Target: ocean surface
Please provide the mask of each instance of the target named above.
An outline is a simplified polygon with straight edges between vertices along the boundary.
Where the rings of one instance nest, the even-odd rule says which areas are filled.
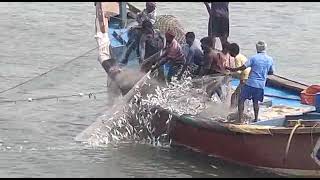
[[[107,76],[97,59],[94,22],[95,18],[95,8],[92,2],[79,2],[75,3],[67,2],[0,2],[0,91],[7,89],[37,76],[53,68],[76,58],[75,60],[49,72],[9,91],[0,94],[0,177],[276,177],[276,175],[262,171],[239,166],[192,152],[164,147],[157,147],[146,144],[138,144],[122,143],[105,147],[95,148],[89,147],[74,141],[75,137],[92,123],[111,106],[109,93],[97,93],[106,90]],[[276,67],[276,73],[308,84],[319,84],[320,62],[320,35],[318,31],[320,27],[320,4],[308,2],[230,2],[230,41],[236,42],[240,45],[242,53],[248,56],[255,55],[255,43],[259,40],[265,40],[268,45],[268,54],[273,57]],[[206,35],[208,15],[202,2],[159,2],[158,7],[158,14],[171,14],[177,16],[188,31],[194,31],[199,39]],[[49,96],[70,96],[62,98],[36,99]],[[96,99],[80,93],[95,93]],[[143,9],[144,4],[140,2],[134,4]]]

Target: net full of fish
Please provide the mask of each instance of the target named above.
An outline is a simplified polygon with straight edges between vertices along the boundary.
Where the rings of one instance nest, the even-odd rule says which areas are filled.
[[[158,114],[154,107],[160,107],[176,114],[181,115],[186,114],[197,115],[217,103],[222,103],[216,95],[211,98],[208,97],[207,86],[208,82],[212,82],[216,78],[202,79],[200,85],[195,82],[190,78],[184,78],[183,81],[178,81],[174,79],[170,84],[161,85],[150,78],[144,85],[144,88],[140,88],[130,102],[121,107],[118,108],[116,112],[110,112],[113,113],[111,118],[107,118],[108,114],[101,116],[95,124],[94,128],[91,128],[87,134],[89,133],[85,143],[96,146],[121,142],[131,141],[142,143],[150,143],[156,145],[163,143],[167,143],[167,132],[157,136],[154,136],[155,128],[151,123],[153,119]],[[171,118],[170,115],[166,123],[168,124]]]

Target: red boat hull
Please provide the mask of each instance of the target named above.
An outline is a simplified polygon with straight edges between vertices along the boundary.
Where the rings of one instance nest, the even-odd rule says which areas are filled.
[[[317,145],[316,144],[320,145],[320,134],[318,131],[311,134],[311,130],[296,131],[290,143],[289,150],[286,157],[286,149],[292,128],[274,130],[269,134],[256,134],[233,131],[220,124],[212,126],[201,122],[197,124],[197,119],[192,122],[188,122],[177,116],[173,116],[170,122],[169,133],[172,147],[178,145],[188,148],[229,161],[244,165],[260,168],[265,168],[279,174],[309,176],[320,176],[320,165],[317,164],[315,158],[312,157],[312,153]],[[162,124],[162,128],[158,130],[158,133],[164,133],[164,127]],[[164,122],[168,118],[163,118],[162,122]],[[166,114],[162,117],[168,117]],[[162,110],[162,115],[165,114]]]

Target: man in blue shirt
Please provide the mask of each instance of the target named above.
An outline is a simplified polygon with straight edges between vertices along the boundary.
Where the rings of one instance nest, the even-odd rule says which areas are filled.
[[[255,118],[254,122],[258,121],[259,106],[258,101],[263,102],[264,92],[265,84],[266,86],[267,75],[272,75],[274,71],[273,58],[266,54],[266,42],[260,41],[256,44],[257,54],[252,57],[242,66],[237,68],[233,68],[227,67],[227,69],[233,72],[238,71],[242,71],[251,66],[251,71],[248,79],[246,83],[243,87],[241,91],[238,108],[239,118],[240,123],[242,122],[242,118],[244,109],[244,103],[246,99],[251,100],[252,98],[253,102],[254,112]]]

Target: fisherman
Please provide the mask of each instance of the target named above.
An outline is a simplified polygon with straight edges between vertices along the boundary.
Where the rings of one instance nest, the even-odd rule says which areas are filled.
[[[228,66],[229,67],[235,67],[235,62],[234,58],[230,55],[229,50],[230,43],[228,42],[226,42],[222,44],[222,51],[218,53],[218,59],[217,64],[219,68],[219,71],[222,72],[226,72],[226,69],[224,69]]]
[[[188,66],[194,74],[198,74],[199,70],[193,70],[192,66],[193,67],[196,66],[200,67],[202,63],[203,55],[203,51],[202,53],[200,42],[196,41],[194,32],[187,32],[185,35],[186,42],[182,47],[184,55],[186,59],[185,65],[184,68],[185,70]]]
[[[208,2],[204,2],[205,5],[209,14],[208,32],[208,36],[213,38],[213,48],[215,48],[215,37],[219,37],[221,44],[222,44],[226,43],[229,36],[229,6],[228,8],[229,2],[211,2],[211,8]]]
[[[137,50],[136,51],[137,56],[139,56],[139,43],[141,36],[143,32],[144,27],[136,26],[137,27],[133,27],[128,30],[128,42],[126,44],[126,48],[127,48],[125,52],[124,58],[120,61],[120,65],[123,66],[127,64],[128,63],[128,59],[130,55],[133,50]]]
[[[137,15],[136,19],[139,25],[142,25],[142,23],[144,20],[148,20],[153,24],[155,23],[156,19],[156,2],[146,2],[146,8],[141,12]]]
[[[263,103],[265,84],[266,86],[267,75],[272,75],[274,71],[273,58],[266,54],[266,48],[267,46],[265,42],[259,41],[256,45],[257,54],[252,57],[247,61],[242,66],[237,68],[233,68],[227,67],[227,69],[233,72],[240,71],[238,70],[242,71],[251,66],[251,70],[248,79],[243,87],[242,86],[240,97],[238,108],[239,118],[239,123],[242,123],[242,120],[244,108],[244,104],[245,100],[253,100],[254,115],[255,117],[254,122],[258,122],[259,105],[259,101]]]
[[[136,28],[134,33],[136,34],[132,35],[131,35],[133,39],[128,41],[128,47],[125,53],[124,59],[120,62],[120,66],[124,66],[128,63],[128,59],[131,53],[134,49],[137,51],[137,56],[140,64],[145,60],[143,59],[150,57],[150,56],[164,48],[165,40],[165,38],[159,30],[154,29],[152,23],[148,20],[144,20],[142,24],[142,28]]]
[[[164,53],[158,58],[158,62],[150,69],[153,71],[161,67],[161,70],[166,78],[167,82],[171,82],[172,77],[177,74],[180,69],[182,69],[183,64],[185,63],[185,57],[183,53],[182,49],[180,45],[175,38],[175,33],[174,31],[169,29],[165,34],[166,42],[166,46],[164,50]],[[181,70],[178,76],[179,77],[181,77],[184,72]]]
[[[126,65],[128,61],[128,59],[133,49],[134,50],[135,48],[137,56],[140,57],[139,46],[140,39],[143,32],[142,31],[146,30],[146,27],[144,26],[144,22],[148,21],[151,22],[152,26],[155,22],[156,18],[156,3],[154,2],[146,2],[146,8],[141,12],[137,15],[136,20],[138,22],[138,26],[135,26],[129,29],[128,34],[128,39],[129,39],[126,45],[127,47],[127,51],[126,51],[124,59],[121,61],[120,65]],[[149,31],[148,28],[147,31]]]
[[[201,48],[202,48],[204,54],[203,59],[203,64],[200,71],[199,75],[202,76],[206,75],[211,74],[217,73],[216,68],[216,59],[218,58],[217,53],[213,48],[212,38],[208,37],[205,37],[200,40],[201,44]]]
[[[219,52],[213,48],[213,39],[210,37],[205,37],[200,40],[202,49],[204,54],[203,57],[203,65],[201,68],[199,75],[201,76],[208,75],[212,74],[223,73],[219,65]],[[217,94],[222,101],[223,98],[222,93],[222,89],[221,87],[217,87],[217,88],[213,90],[208,94],[210,98],[213,94],[213,93],[217,93]]]
[[[248,68],[242,71],[237,71],[236,77],[241,80],[235,91],[232,95],[231,98],[231,107],[237,107],[238,105],[239,100],[239,96],[241,92],[241,89],[245,84],[249,76],[250,70],[251,69],[249,66]],[[231,43],[229,47],[229,52],[231,56],[235,58],[235,67],[237,68],[243,66],[247,60],[246,56],[240,53],[240,48],[238,44],[236,43]]]
[[[225,44],[223,44],[223,51],[221,52],[213,48],[213,41],[211,37],[206,37],[201,39],[201,47],[204,53],[203,60],[204,65],[203,63],[202,69],[200,73],[200,77],[201,76],[212,74],[217,74],[219,73],[224,74],[226,70],[225,68],[226,64],[226,57],[225,59],[226,54],[228,51],[228,46],[225,42]]]
[[[156,29],[153,28],[153,26],[150,21],[146,20],[143,22],[145,25],[146,29],[142,35],[140,39],[139,48],[139,53],[140,55],[139,60],[140,64],[146,61],[144,60],[164,49],[165,48],[166,40],[166,39],[163,33],[160,32],[160,30]]]

